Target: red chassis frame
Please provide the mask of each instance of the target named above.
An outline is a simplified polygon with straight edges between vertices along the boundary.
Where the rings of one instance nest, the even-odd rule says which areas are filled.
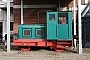
[[[30,50],[30,46],[48,46],[52,49],[53,47],[57,52],[61,52],[65,50],[64,49],[66,46],[71,47],[73,46],[73,40],[67,41],[69,40],[61,40],[63,41],[59,40],[61,41],[56,40],[52,40],[42,39],[25,39],[17,38],[19,39],[15,39],[13,40],[14,46],[16,46],[20,47],[22,51],[29,51]]]

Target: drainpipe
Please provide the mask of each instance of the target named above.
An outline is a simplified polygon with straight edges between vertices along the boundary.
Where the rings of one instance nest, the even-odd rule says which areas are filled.
[[[74,13],[74,37],[76,34],[76,1],[74,0],[73,2],[73,6],[74,8],[73,7]],[[74,46],[76,49],[76,39],[74,39]]]
[[[23,24],[23,0],[21,0],[21,24]]]

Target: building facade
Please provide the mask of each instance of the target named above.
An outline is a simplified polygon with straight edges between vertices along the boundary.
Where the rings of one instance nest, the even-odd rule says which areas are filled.
[[[74,0],[53,0],[55,1],[49,0],[10,0],[11,2],[10,17],[11,17],[10,21],[11,25],[10,23],[11,28],[10,26],[11,33],[18,33],[18,24],[21,24],[21,18],[22,20],[21,15],[21,1],[23,1],[23,6],[22,4],[23,8],[23,24],[38,24],[36,23],[45,24],[46,22],[45,14],[46,16],[45,12],[46,10],[59,11],[59,10],[64,11],[72,11],[73,13],[73,2]],[[0,36],[2,37],[6,34],[4,33],[7,33],[7,20],[6,16],[7,18],[7,13],[6,4],[0,4],[0,30],[1,28],[0,32]],[[82,9],[85,9],[83,7],[85,7],[85,4],[89,2],[90,2],[90,0],[81,0],[82,6]],[[78,4],[78,0],[75,0],[76,2],[76,10],[78,10],[77,6]],[[39,17],[39,23],[38,20],[38,12],[39,14],[40,19]],[[73,16],[72,15],[72,20],[74,20]],[[2,3],[2,0],[0,0],[0,3]]]

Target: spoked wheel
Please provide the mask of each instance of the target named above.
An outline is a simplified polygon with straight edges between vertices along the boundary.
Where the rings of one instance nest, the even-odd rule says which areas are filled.
[[[4,48],[2,49],[6,48],[5,44],[4,43],[0,43],[0,48]]]

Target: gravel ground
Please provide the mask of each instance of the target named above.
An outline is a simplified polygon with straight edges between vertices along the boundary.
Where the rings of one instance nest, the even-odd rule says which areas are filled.
[[[4,50],[1,49],[0,52],[0,60],[90,60],[90,48],[83,48],[83,53],[82,54],[78,54],[77,55],[76,50],[74,50],[70,51],[66,50],[63,52],[59,52],[51,51],[47,49],[43,49],[33,50],[27,52],[16,50],[12,50],[8,53]]]

